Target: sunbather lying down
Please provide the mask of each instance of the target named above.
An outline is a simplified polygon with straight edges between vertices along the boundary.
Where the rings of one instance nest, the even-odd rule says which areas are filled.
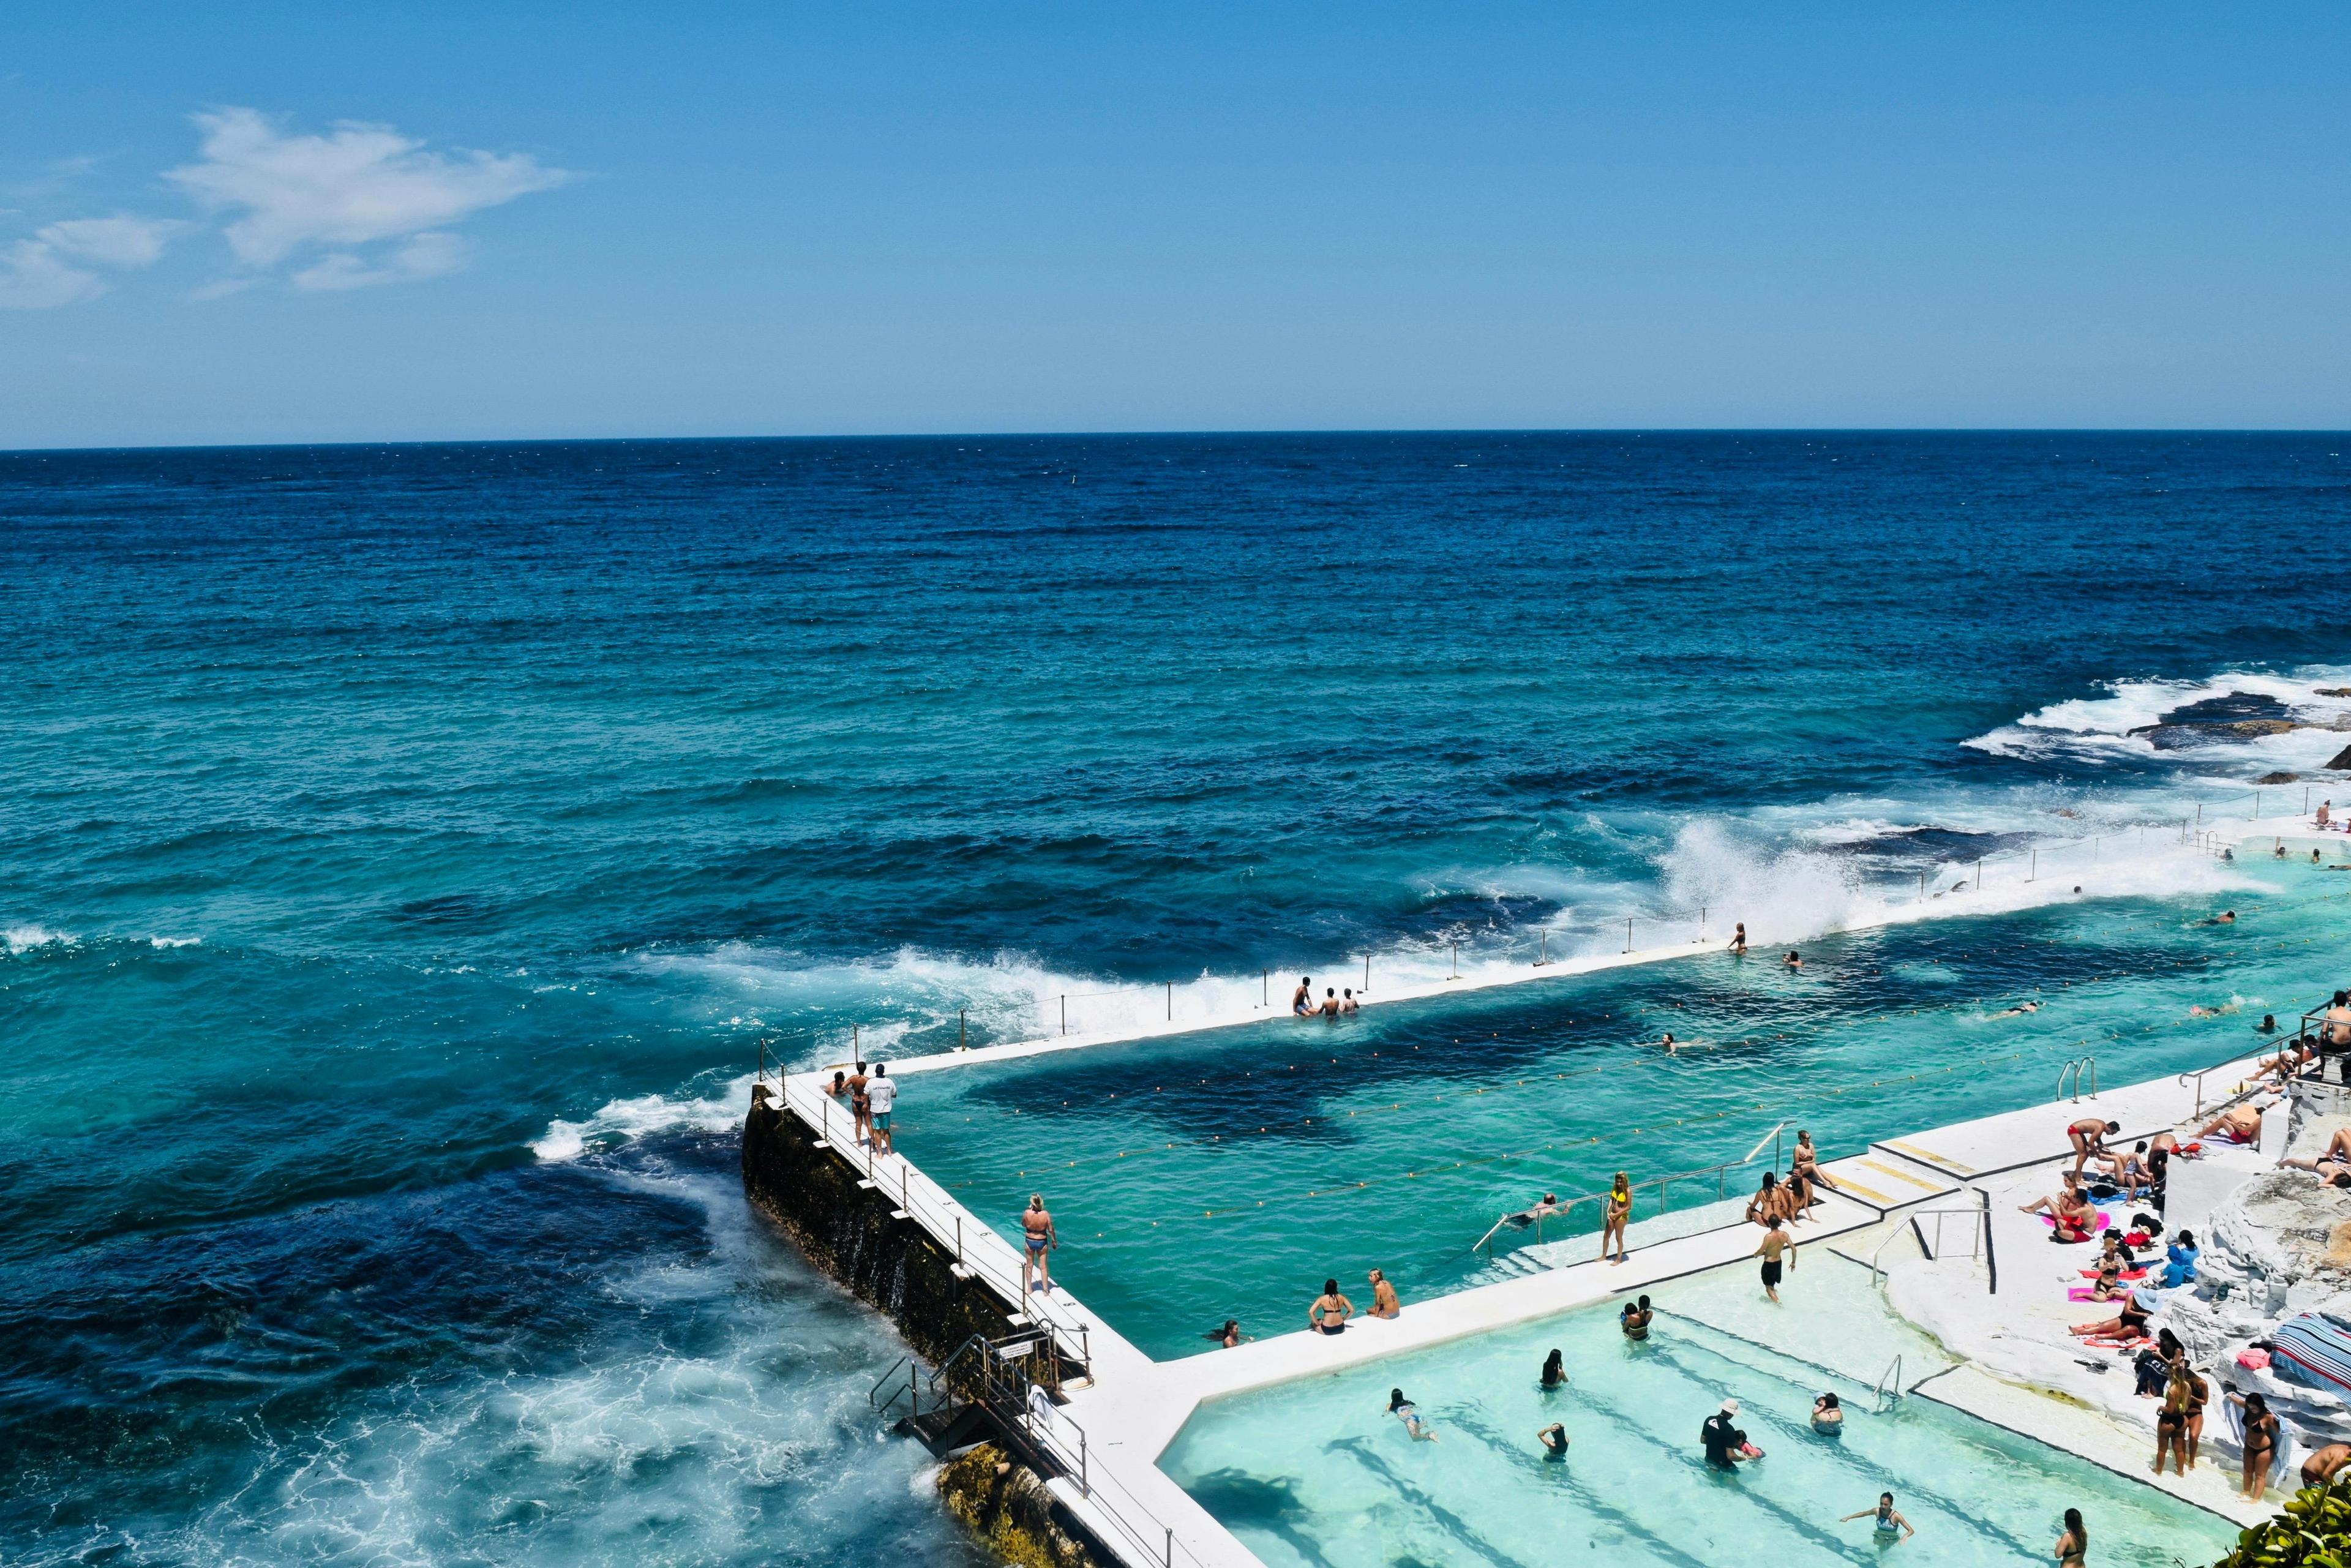
[[[2331,1185],[2351,1187],[2351,1128],[2338,1128],[2332,1135],[2325,1151],[2316,1158],[2285,1157],[2279,1160],[2279,1167],[2312,1170]]]
[[[2095,1322],[2072,1326],[2069,1332],[2074,1335],[2097,1339],[2133,1340],[2144,1334],[2147,1323],[2157,1304],[2142,1290],[2136,1290],[2122,1305],[2116,1317]]]
[[[2200,1130],[2199,1137],[2222,1136],[2241,1144],[2259,1142],[2262,1113],[2262,1108],[2248,1104],[2241,1104],[2223,1112]]]

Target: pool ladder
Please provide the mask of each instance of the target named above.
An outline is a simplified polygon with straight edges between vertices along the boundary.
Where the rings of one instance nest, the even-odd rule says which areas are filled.
[[[2090,1099],[2097,1098],[2097,1075],[2095,1057],[2086,1055],[2067,1061],[2061,1069],[2057,1088],[2057,1099],[2066,1100],[2069,1077],[2071,1081],[2073,1101],[2078,1103],[2082,1097],[2083,1076],[2086,1071]]]
[[[1881,1414],[1894,1400],[1903,1396],[1902,1379],[1903,1357],[1898,1352],[1874,1388],[1874,1406],[1876,1410]]]

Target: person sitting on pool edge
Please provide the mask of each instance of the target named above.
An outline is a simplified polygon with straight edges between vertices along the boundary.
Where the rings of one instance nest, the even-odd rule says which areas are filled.
[[[1322,1293],[1309,1309],[1311,1331],[1327,1334],[1337,1334],[1344,1332],[1347,1320],[1356,1312],[1351,1301],[1339,1291],[1336,1279],[1326,1279]]]
[[[1293,1016],[1303,1017],[1313,1016],[1316,1011],[1312,998],[1311,977],[1301,976],[1300,983],[1293,994],[1292,1004]]]
[[[1874,1516],[1874,1534],[1881,1543],[1889,1544],[1916,1536],[1916,1530],[1894,1507],[1893,1493],[1883,1492],[1876,1508],[1860,1511],[1844,1517],[1838,1522],[1844,1522]]]
[[[1625,1304],[1620,1314],[1620,1327],[1625,1338],[1634,1341],[1643,1341],[1647,1338],[1654,1312],[1649,1297],[1642,1293],[1635,1302]]]
[[[1392,1284],[1385,1280],[1383,1270],[1373,1268],[1367,1276],[1373,1293],[1373,1302],[1367,1312],[1368,1316],[1384,1320],[1393,1320],[1401,1316],[1400,1300]]]

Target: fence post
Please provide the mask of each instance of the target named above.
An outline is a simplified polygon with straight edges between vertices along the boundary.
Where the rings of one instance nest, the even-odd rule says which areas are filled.
[[[1982,859],[1980,857],[1976,863],[1976,878],[1975,882],[1976,889],[1980,891],[1981,886],[1981,879]]]
[[[2037,847],[2030,852],[2031,857],[2029,865],[2028,883],[2034,881],[2037,877]]]
[[[1066,1004],[1067,1000],[1066,994],[1062,994],[1060,998],[1060,1009],[1061,1012],[1060,1026],[1060,1033],[1066,1037],[1067,1028]]]
[[[967,1008],[958,1008],[958,1051],[967,1049]]]
[[[1539,956],[1534,967],[1547,967],[1547,928],[1539,928]]]
[[[1450,959],[1448,979],[1458,979],[1458,940],[1449,941]]]
[[[1926,888],[1927,873],[1922,871],[1919,874],[1919,899],[1923,902],[1926,897]]]
[[[1166,999],[1167,1019],[1172,1022],[1172,980],[1166,982],[1167,991]]]
[[[1633,925],[1633,917],[1628,916],[1626,920],[1627,934],[1625,951],[1628,954],[1632,951]]]
[[[1370,988],[1369,983],[1371,977],[1372,959],[1371,955],[1367,952],[1364,961],[1364,976],[1362,988],[1364,992],[1367,994]]]

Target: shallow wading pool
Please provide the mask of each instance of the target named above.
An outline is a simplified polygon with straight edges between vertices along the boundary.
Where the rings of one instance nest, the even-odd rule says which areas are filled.
[[[2235,1537],[2227,1520],[1916,1395],[1874,1411],[1868,1363],[1903,1348],[1909,1379],[1948,1364],[1927,1343],[1865,1302],[1866,1270],[1823,1254],[1799,1267],[1778,1310],[1761,1302],[1752,1271],[1740,1267],[1657,1289],[1662,1312],[1648,1343],[1625,1342],[1611,1308],[1596,1308],[1204,1406],[1162,1458],[1162,1467],[1270,1568],[1395,1568],[1395,1564],[1546,1564],[1583,1556],[1631,1568],[1876,1560],[1870,1521],[1838,1522],[1888,1491],[1918,1534],[1900,1547],[1899,1563],[1952,1568],[2047,1559],[2066,1508],[2080,1508],[2092,1534],[2095,1562],[2161,1567],[2213,1561]],[[1727,1396],[1741,1401],[1738,1423],[1766,1457],[1729,1476],[1704,1465],[1698,1428]],[[1829,1346],[1851,1365],[1836,1367],[1770,1351],[1708,1323],[1772,1318],[1807,1347]],[[1809,1428],[1813,1399],[1834,1390],[1849,1408],[1844,1435],[1826,1439]],[[1438,1436],[1417,1443],[1384,1411],[1395,1386],[1415,1401]],[[1552,1421],[1566,1427],[1572,1445],[1563,1462],[1542,1458],[1535,1435]],[[1537,1385],[1545,1352],[1562,1349],[1570,1386],[1546,1395]]]

